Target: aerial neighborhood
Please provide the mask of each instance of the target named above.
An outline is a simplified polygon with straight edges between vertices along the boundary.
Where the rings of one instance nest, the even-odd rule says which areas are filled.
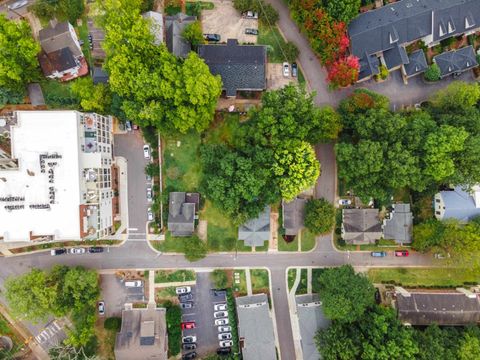
[[[385,360],[480,359],[480,0],[0,0],[0,359],[105,360],[197,359],[214,360]]]

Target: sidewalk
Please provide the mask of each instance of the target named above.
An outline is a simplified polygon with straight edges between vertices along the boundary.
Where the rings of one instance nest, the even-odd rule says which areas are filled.
[[[294,343],[296,358],[299,359],[303,359],[303,353],[301,345],[301,338],[300,331],[297,314],[296,299],[295,300],[296,291],[300,282],[301,278],[301,271],[299,268],[295,268],[296,276],[295,281],[288,295],[289,315],[291,320],[291,324]],[[288,275],[288,269],[287,272]]]

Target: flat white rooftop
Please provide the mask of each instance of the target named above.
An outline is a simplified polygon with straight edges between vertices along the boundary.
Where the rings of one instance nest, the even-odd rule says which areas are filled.
[[[80,191],[79,142],[77,117],[78,113],[74,111],[19,111],[17,115],[17,125],[11,128],[12,157],[18,159],[18,170],[0,170],[0,237],[5,241],[30,241],[30,231],[32,236],[49,235],[54,235],[55,239],[80,239]]]

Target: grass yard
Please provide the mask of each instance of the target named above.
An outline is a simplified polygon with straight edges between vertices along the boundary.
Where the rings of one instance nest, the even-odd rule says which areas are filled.
[[[284,39],[275,25],[272,29],[267,25],[259,24],[259,34],[257,40],[257,44],[262,45],[267,45],[268,61],[272,63],[281,63],[286,61],[284,56],[282,50],[286,43]]]
[[[196,281],[196,275],[194,271],[188,270],[183,270],[171,271],[165,270],[155,271],[155,283],[164,283],[175,282]]]
[[[78,109],[79,105],[79,101],[77,97],[73,94],[70,88],[72,82],[61,83],[57,81],[53,80],[42,79],[40,83],[44,96],[46,104],[49,108],[56,109],[56,108],[69,109]]]
[[[312,290],[314,293],[318,293],[319,291],[320,285],[318,280],[320,275],[325,269],[319,268],[315,269],[312,269]]]
[[[155,291],[155,300],[157,304],[162,304],[168,301],[176,303],[178,300],[176,293],[176,287],[167,287],[165,288],[157,288]]]
[[[96,322],[95,329],[95,333],[98,339],[102,339],[98,343],[97,354],[101,360],[115,360],[114,349],[116,337],[117,332],[121,329],[118,328],[110,329],[105,328],[103,319]],[[120,322],[121,325],[121,319]]]
[[[89,66],[93,66],[93,61],[89,45],[88,35],[89,33],[87,19],[85,16],[83,19],[82,17],[82,25],[76,27],[78,34],[79,39],[83,41],[84,42],[82,46],[81,47]]]
[[[269,275],[267,270],[263,269],[252,269],[254,270],[250,270],[252,286],[252,289],[254,293],[259,292],[257,293],[264,292],[269,292]]]
[[[234,270],[233,273],[233,282],[232,280],[233,285],[232,287],[233,291],[237,293],[237,295],[246,295],[247,293],[246,281],[245,272],[244,270]],[[237,284],[236,279],[239,279],[239,282]],[[235,274],[239,274],[236,277]]]
[[[294,240],[288,243],[284,240],[282,236],[279,235],[278,238],[278,250],[281,251],[298,251],[298,236],[296,236]]]
[[[212,144],[222,144],[233,145],[237,133],[238,133],[240,126],[240,118],[238,113],[217,113],[214,121],[211,127],[206,136],[205,142]]]
[[[210,251],[231,251],[235,250],[235,244],[237,241],[237,233],[236,228],[232,223],[230,219],[223,214],[220,210],[215,207],[208,201],[206,201],[204,210],[200,213],[200,219],[208,220],[207,235],[207,245]]]
[[[255,247],[255,251],[258,252],[264,252],[268,251],[269,245],[269,241],[267,240],[265,241],[263,246],[259,246]]]
[[[13,347],[10,352],[5,354],[0,353],[0,359],[3,359],[4,354],[6,359],[10,359],[9,356],[13,355],[18,351],[20,350],[23,345],[23,340],[20,336],[14,329],[5,317],[0,313],[0,336],[7,336],[11,339],[13,343]],[[11,356],[12,360],[15,357]]]
[[[370,269],[367,274],[370,279],[373,283],[384,283],[412,287],[454,287],[479,283],[479,274],[472,271],[468,271],[464,269],[454,268],[393,268],[383,269],[380,268],[376,269]]]
[[[301,251],[309,251],[311,250],[315,247],[316,243],[315,235],[306,229],[305,228],[302,232],[301,247]]]
[[[307,269],[295,268],[297,269],[290,269],[288,272],[288,285],[289,291],[291,290],[294,284],[296,277],[298,271],[300,271],[300,281],[296,291],[296,295],[305,294],[307,293]]]

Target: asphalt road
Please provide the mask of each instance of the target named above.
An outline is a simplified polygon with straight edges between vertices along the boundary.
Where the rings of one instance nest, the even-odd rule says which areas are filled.
[[[18,0],[11,0],[7,1],[4,1],[0,2],[0,13],[4,13],[8,15],[6,16],[11,19],[15,19],[19,17],[19,15],[23,16],[24,15],[28,12],[27,10],[30,5],[34,3],[34,0],[28,0],[28,4],[18,9],[13,10],[9,10],[7,6],[10,6]]]

